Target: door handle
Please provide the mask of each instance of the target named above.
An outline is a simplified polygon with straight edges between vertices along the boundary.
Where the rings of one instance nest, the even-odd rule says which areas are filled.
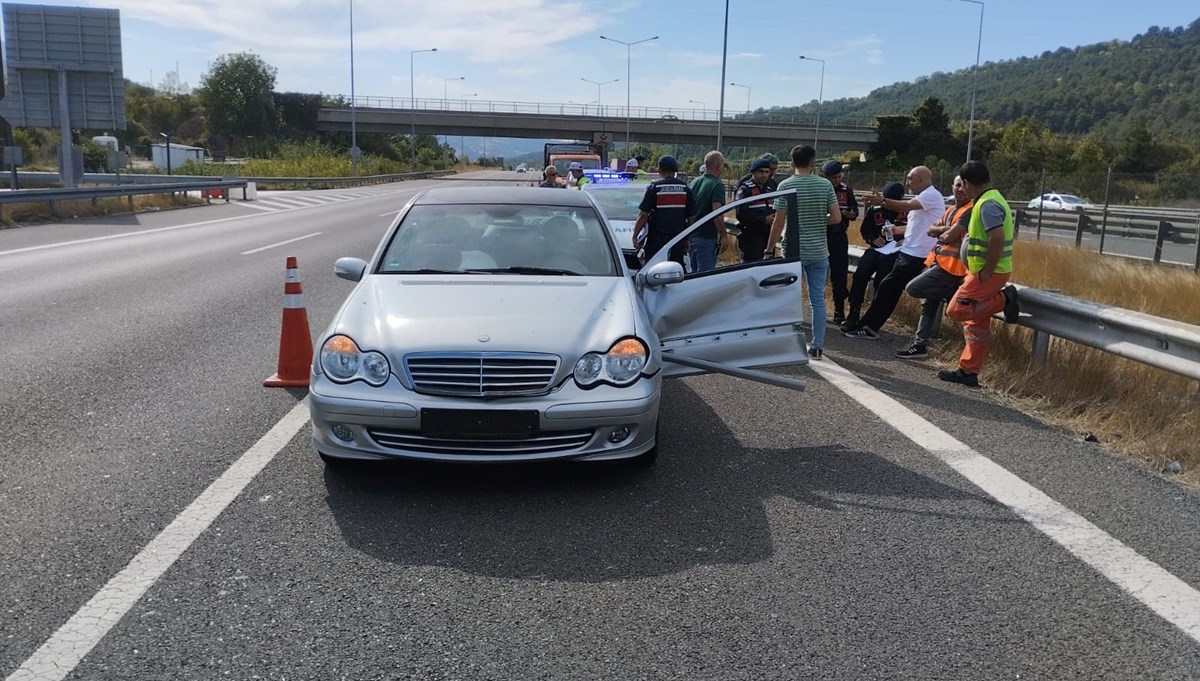
[[[767,278],[760,282],[759,287],[764,288],[788,286],[797,282],[799,278],[797,275],[789,273],[780,273]]]

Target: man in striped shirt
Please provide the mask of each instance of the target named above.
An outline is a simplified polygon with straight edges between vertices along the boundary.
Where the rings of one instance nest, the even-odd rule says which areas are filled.
[[[809,145],[797,145],[790,153],[794,174],[780,183],[777,190],[795,189],[799,227],[798,234],[799,256],[806,281],[811,309],[812,339],[808,353],[812,359],[821,359],[826,328],[825,289],[829,271],[829,253],[826,236],[826,226],[841,224],[842,216],[833,186],[828,180],[814,173],[815,149]],[[776,245],[787,223],[787,196],[775,200],[773,222],[765,257],[775,257],[778,250]]]

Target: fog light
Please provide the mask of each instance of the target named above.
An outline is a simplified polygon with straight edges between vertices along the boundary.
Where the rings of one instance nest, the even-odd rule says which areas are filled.
[[[340,424],[336,424],[331,427],[332,434],[338,439],[345,442],[354,442],[355,439],[353,431],[347,426]]]
[[[623,426],[612,430],[607,439],[610,443],[617,444],[629,438],[631,431],[629,427]]]

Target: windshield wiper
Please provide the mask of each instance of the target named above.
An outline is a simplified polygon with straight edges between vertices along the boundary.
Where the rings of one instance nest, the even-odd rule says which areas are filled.
[[[542,274],[572,276],[583,276],[579,273],[571,270],[535,267],[529,266],[512,266],[512,267],[488,269],[472,269],[467,271],[473,273],[502,273],[525,274]]]
[[[386,272],[389,274],[468,274],[475,273],[475,270],[452,270],[444,269],[422,268],[423,269],[409,270],[398,270]]]

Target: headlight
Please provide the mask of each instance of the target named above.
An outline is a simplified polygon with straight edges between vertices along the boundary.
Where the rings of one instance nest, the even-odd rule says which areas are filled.
[[[362,352],[350,337],[342,335],[336,335],[329,338],[322,347],[320,353],[320,365],[327,376],[335,382],[346,383],[360,378],[372,386],[381,386],[386,383],[390,375],[390,364],[383,354],[374,351]]]
[[[581,387],[589,387],[600,382],[607,382],[620,386],[627,385],[636,380],[647,363],[648,352],[644,343],[636,338],[627,338],[615,343],[605,354],[589,353],[580,358],[575,367],[574,378]]]

